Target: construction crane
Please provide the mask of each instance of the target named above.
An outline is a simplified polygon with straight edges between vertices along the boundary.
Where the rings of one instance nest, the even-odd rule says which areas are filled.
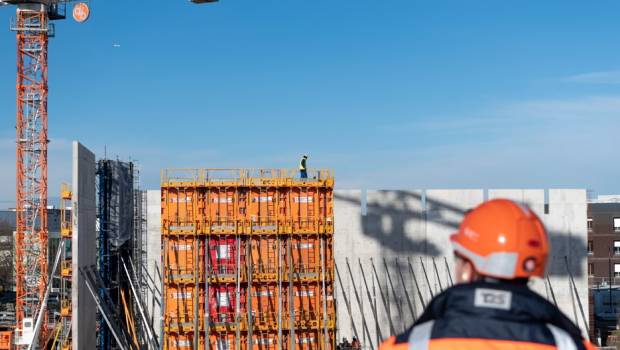
[[[0,5],[16,5],[16,16],[11,20],[10,29],[16,33],[17,43],[17,66],[16,165],[16,217],[15,260],[16,312],[15,345],[19,348],[25,348],[34,342],[35,319],[39,316],[48,281],[48,223],[47,218],[48,170],[48,116],[47,111],[48,89],[48,41],[55,33],[52,21],[66,18],[66,5],[74,1],[66,0],[0,0]],[[84,3],[77,3],[73,10],[74,18],[80,23],[88,18],[88,6]],[[42,339],[48,336],[47,315],[42,315],[41,335]]]
[[[47,219],[48,169],[47,157],[48,151],[48,116],[47,112],[48,90],[48,40],[56,34],[52,21],[66,19],[66,6],[71,3],[75,3],[72,13],[75,21],[84,22],[89,16],[89,8],[86,3],[73,0],[0,0],[0,7],[11,5],[16,6],[16,17],[11,20],[10,29],[16,33],[17,43],[17,71],[16,156],[16,221],[15,254],[16,319],[15,332],[15,344],[17,348],[25,348],[36,342],[34,338],[37,332],[42,340],[49,336],[47,314],[40,315],[48,282],[48,223]],[[190,0],[196,4],[216,2],[218,0]],[[40,330],[35,330],[35,322],[41,319]]]

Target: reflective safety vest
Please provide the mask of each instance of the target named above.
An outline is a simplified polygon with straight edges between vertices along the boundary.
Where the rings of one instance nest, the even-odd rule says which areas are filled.
[[[379,350],[548,350],[593,350],[597,348],[582,338],[580,329],[556,307],[524,285],[501,283],[475,282],[467,284],[458,285],[448,289],[433,299],[419,319],[404,333],[390,338],[383,343]]]
[[[300,161],[299,170],[305,171],[306,169],[306,158],[301,157],[303,158]]]

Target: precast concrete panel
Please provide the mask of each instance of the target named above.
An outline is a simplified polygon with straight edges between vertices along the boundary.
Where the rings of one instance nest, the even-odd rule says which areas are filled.
[[[548,197],[548,213],[542,216],[550,238],[551,252],[549,259],[548,274],[558,305],[564,313],[583,329],[588,321],[588,291],[587,268],[587,202],[586,189],[550,189]],[[576,296],[570,280],[569,270],[573,276],[578,296]],[[578,300],[579,300],[586,316],[582,316]]]
[[[161,304],[162,300],[161,257],[161,190],[149,190],[147,194],[147,272],[148,290],[146,299],[147,303],[148,313],[150,315],[156,337],[161,341],[161,333],[162,311]]]
[[[461,221],[466,212],[483,202],[484,198],[484,191],[480,189],[467,189],[463,190],[453,189],[431,190],[426,190],[426,207],[427,211],[426,224],[427,236],[428,245],[437,248],[436,252],[428,252],[423,257],[425,268],[435,295],[450,284],[450,280],[455,278],[453,270],[447,270],[454,265],[452,247],[449,241],[449,236],[458,230]]]
[[[97,256],[96,243],[96,214],[95,155],[89,150],[78,142],[74,140],[73,145],[72,180],[72,208],[73,222],[71,247],[72,253],[72,349],[95,349],[96,331],[96,304],[86,285],[85,281],[78,271],[85,267],[95,265]]]
[[[484,201],[485,191],[481,189],[464,190],[360,191],[355,190],[335,191],[335,259],[342,281],[336,280],[337,290],[339,339],[353,337],[353,324],[363,345],[377,347],[379,334],[384,338],[407,327],[422,312],[422,298],[426,304],[431,298],[454,281],[452,248],[449,242],[449,235],[456,231],[465,213]],[[540,216],[549,230],[552,242],[550,280],[558,305],[572,319],[584,328],[574,294],[571,290],[563,255],[568,257],[583,306],[587,311],[587,278],[583,273],[586,269],[586,203],[584,190],[549,190],[549,212],[545,213],[545,191],[537,189],[492,189],[487,192],[487,198],[507,198],[527,204]],[[551,300],[550,289],[543,279],[532,281],[532,288]],[[344,299],[345,295],[351,310],[350,315]]]
[[[362,260],[363,271],[368,281],[369,287],[373,291],[370,295],[367,310],[371,311],[370,307],[376,309],[378,323],[384,337],[393,331],[407,327],[413,320],[413,315],[422,310],[422,305],[418,298],[409,295],[409,304],[403,295],[408,289],[406,284],[413,285],[411,274],[408,268],[409,263],[407,259],[418,253],[434,251],[434,247],[428,247],[425,229],[423,191],[417,190],[375,190],[366,192],[366,215],[361,218],[364,235],[375,237],[374,241],[379,244],[373,254]],[[363,242],[359,242],[360,246],[365,246]],[[414,269],[418,264],[412,263]],[[401,266],[400,275],[398,270]]]
[[[340,190],[334,192],[334,207],[339,209],[334,209],[335,221],[335,230],[338,234],[334,238],[335,263],[337,271],[335,278],[336,300],[337,305],[338,341],[344,336],[350,338],[355,335],[352,317],[347,309],[351,308],[356,310],[355,314],[359,315],[357,304],[352,285],[351,285],[346,262],[346,258],[354,258],[354,254],[349,253],[355,250],[356,244],[357,233],[361,233],[361,228],[360,219],[362,215],[361,196],[362,191],[358,190]],[[361,323],[356,325],[356,332],[361,340],[363,331]]]
[[[541,189],[490,189],[488,192],[488,200],[501,198],[508,199],[525,204],[536,213],[539,217],[543,217],[545,206],[545,191]]]

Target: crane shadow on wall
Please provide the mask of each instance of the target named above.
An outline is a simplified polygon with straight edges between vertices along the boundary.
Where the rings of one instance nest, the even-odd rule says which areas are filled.
[[[450,232],[458,229],[461,219],[470,208],[464,209],[438,199],[425,196],[423,191],[388,190],[384,191],[373,191],[376,195],[373,201],[367,202],[361,199],[359,193],[343,192],[336,191],[334,195],[335,201],[342,201],[361,208],[359,219],[363,235],[380,243],[383,248],[387,250],[384,255],[394,254],[404,256],[422,256],[439,257],[443,251],[433,242],[429,241],[426,230],[426,225],[434,224],[446,229]],[[564,256],[568,256],[570,269],[574,277],[583,277],[585,273],[583,263],[587,258],[587,249],[585,240],[581,236],[567,232],[549,230],[548,234],[552,249],[548,271],[549,275],[556,276],[567,276],[568,272],[564,260]],[[416,239],[415,234],[421,237]]]

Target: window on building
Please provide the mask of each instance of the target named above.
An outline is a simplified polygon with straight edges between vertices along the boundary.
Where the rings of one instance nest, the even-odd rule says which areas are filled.
[[[593,276],[594,274],[594,265],[593,263],[589,263],[588,266],[588,272],[589,276]]]
[[[614,254],[616,255],[620,255],[620,240],[615,240],[614,243]]]
[[[588,249],[587,251],[589,255],[592,255],[593,253],[593,242],[594,241],[590,240],[588,242],[587,250]]]
[[[590,229],[590,232],[593,228],[593,220],[592,218],[588,218],[587,221],[587,227],[589,231]]]
[[[616,277],[620,277],[620,265],[619,263],[615,263],[614,266],[614,276]]]
[[[620,232],[620,217],[615,217],[617,218],[613,218],[613,223],[614,231],[618,232],[619,230]]]

